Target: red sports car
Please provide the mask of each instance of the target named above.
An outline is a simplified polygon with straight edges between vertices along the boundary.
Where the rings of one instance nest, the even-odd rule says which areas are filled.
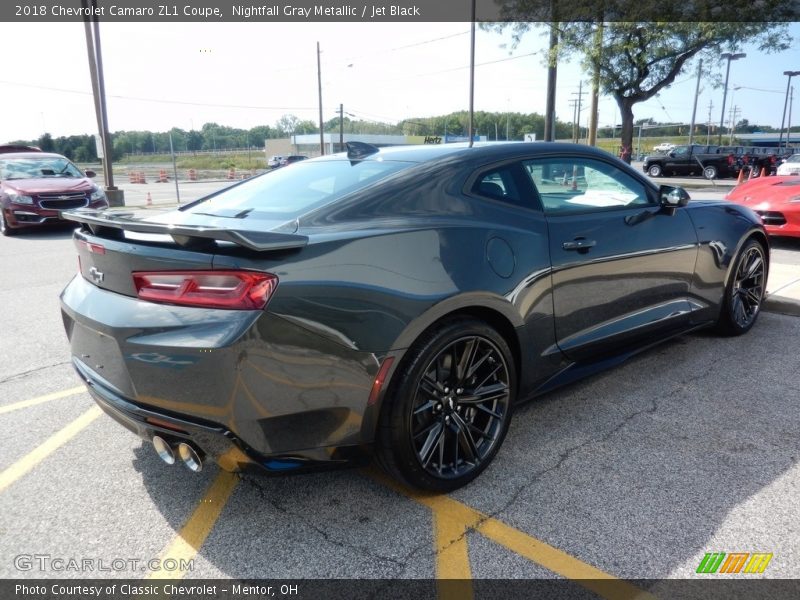
[[[800,237],[800,176],[771,176],[757,178],[741,184],[734,188],[725,198],[748,207],[755,211],[761,218],[769,235]]]

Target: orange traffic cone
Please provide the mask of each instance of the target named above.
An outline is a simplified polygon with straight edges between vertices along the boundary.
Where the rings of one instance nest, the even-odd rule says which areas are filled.
[[[767,175],[767,171],[766,167],[762,167],[761,173],[760,175],[761,177],[765,177]]]
[[[744,168],[741,168],[737,179],[737,185],[742,184],[744,181]]]
[[[573,176],[571,183],[571,191],[576,191],[578,190],[577,181],[576,177]]]
[[[152,200],[150,192],[148,192],[146,196],[146,206],[152,206]]]

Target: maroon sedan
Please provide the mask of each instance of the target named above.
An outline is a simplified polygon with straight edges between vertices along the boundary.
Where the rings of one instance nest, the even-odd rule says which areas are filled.
[[[14,235],[20,228],[41,226],[62,222],[59,211],[82,207],[105,208],[109,205],[104,192],[89,179],[96,174],[90,170],[84,173],[64,156],[40,152],[0,153],[0,233],[7,236]]]

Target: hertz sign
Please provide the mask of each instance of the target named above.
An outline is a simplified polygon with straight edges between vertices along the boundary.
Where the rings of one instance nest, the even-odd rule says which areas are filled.
[[[774,555],[771,553],[734,553],[716,552],[714,553],[706,553],[696,570],[697,573],[708,574],[720,573],[725,574],[752,573],[763,573]]]

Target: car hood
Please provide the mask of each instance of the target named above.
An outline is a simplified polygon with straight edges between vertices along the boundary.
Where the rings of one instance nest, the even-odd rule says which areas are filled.
[[[726,199],[730,200],[757,210],[767,210],[773,207],[790,204],[800,209],[800,202],[790,202],[790,200],[800,197],[800,177],[794,176],[773,177],[759,178],[738,186],[727,195]]]
[[[65,178],[50,177],[46,178],[15,179],[3,181],[3,187],[6,189],[12,189],[27,195],[33,195],[43,193],[66,192],[87,192],[95,190],[95,186],[89,179],[83,178]]]

